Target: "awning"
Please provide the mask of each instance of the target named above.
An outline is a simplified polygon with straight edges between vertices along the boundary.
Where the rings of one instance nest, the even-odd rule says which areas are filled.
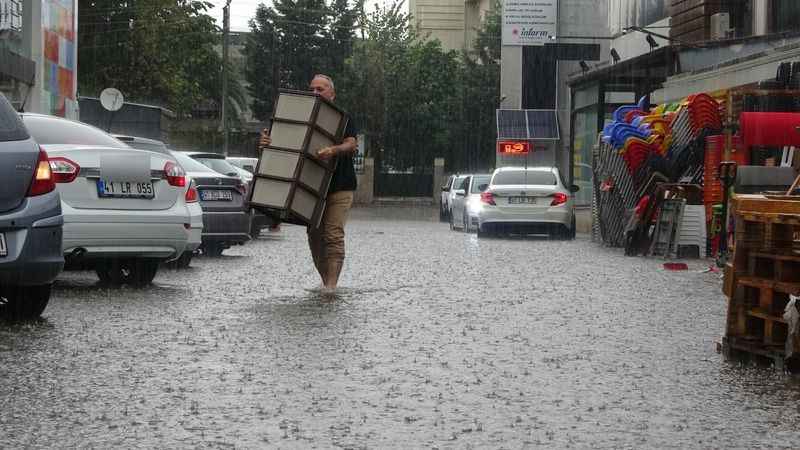
[[[560,139],[557,112],[556,110],[511,109],[497,109],[497,139],[502,140],[506,139],[529,140],[556,140]]]
[[[754,146],[777,147],[792,146],[800,147],[800,113],[743,112],[739,117],[740,132],[745,148],[750,148]]]

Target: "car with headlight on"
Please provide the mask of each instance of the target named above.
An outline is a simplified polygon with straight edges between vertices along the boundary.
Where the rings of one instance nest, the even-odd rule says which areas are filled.
[[[103,131],[88,124],[48,115],[22,113],[21,118],[35,141],[47,152],[61,202],[63,217],[63,252],[67,266],[93,267],[102,282],[117,285],[146,286],[152,282],[161,263],[179,258],[186,248],[189,237],[190,219],[185,199],[188,188],[186,174],[173,157],[162,153],[132,148]]]
[[[216,171],[202,162],[208,160],[219,161],[218,157],[222,157],[221,161],[226,164],[219,169],[226,170],[230,173],[236,173],[225,161],[221,155],[210,154],[198,152],[184,152],[172,151],[172,153],[194,183],[199,195],[199,203],[203,212],[203,224],[201,252],[207,256],[220,256],[224,250],[232,246],[246,243],[250,238],[250,230],[251,218],[245,206],[246,186],[238,176],[229,176]]]
[[[569,189],[562,182],[558,169],[554,167],[503,167],[495,170],[486,190],[480,194],[480,209],[478,213],[478,236],[483,237],[496,234],[545,234],[566,239],[575,238],[575,219],[573,193],[578,191],[577,185]]]
[[[477,174],[468,176],[464,183],[464,189],[458,192],[453,201],[451,220],[454,229],[460,229],[466,232],[471,232],[477,229],[478,221],[478,214],[482,206],[480,194],[487,189],[491,178],[491,174]]]
[[[0,316],[13,319],[31,319],[39,317],[49,302],[52,284],[64,265],[62,246],[62,231],[63,219],[60,199],[50,165],[49,157],[34,140],[5,96],[0,93],[0,177],[4,181],[0,191]]]

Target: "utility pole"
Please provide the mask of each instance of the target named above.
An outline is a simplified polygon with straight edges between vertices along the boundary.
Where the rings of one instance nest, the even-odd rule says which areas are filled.
[[[223,135],[223,155],[228,156],[228,128],[226,118],[226,109],[228,85],[228,77],[227,73],[229,64],[228,57],[230,18],[230,6],[231,0],[227,0],[223,12],[223,33],[222,78],[221,114],[221,124]]]

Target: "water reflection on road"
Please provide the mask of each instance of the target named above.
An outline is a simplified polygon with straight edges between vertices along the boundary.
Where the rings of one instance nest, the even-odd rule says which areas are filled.
[[[580,238],[571,242],[536,239],[478,239],[438,223],[436,209],[381,208],[355,211],[348,227],[348,258],[337,298],[320,295],[302,229],[289,225],[219,259],[197,259],[189,270],[160,272],[153,288],[112,290],[97,285],[91,272],[64,274],[42,321],[0,325],[0,447],[180,447],[185,446],[403,448],[518,448],[528,446],[602,448],[773,448],[797,446],[799,382],[773,371],[726,363],[714,350],[724,328],[725,306],[717,275],[698,271],[665,272],[657,259],[629,258]]]

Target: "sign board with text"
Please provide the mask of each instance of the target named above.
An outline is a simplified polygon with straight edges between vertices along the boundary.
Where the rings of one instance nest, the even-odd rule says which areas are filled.
[[[507,0],[504,5],[503,14],[502,45],[520,46],[533,45],[543,45],[551,41],[551,37],[556,37],[557,19],[557,0]]]

